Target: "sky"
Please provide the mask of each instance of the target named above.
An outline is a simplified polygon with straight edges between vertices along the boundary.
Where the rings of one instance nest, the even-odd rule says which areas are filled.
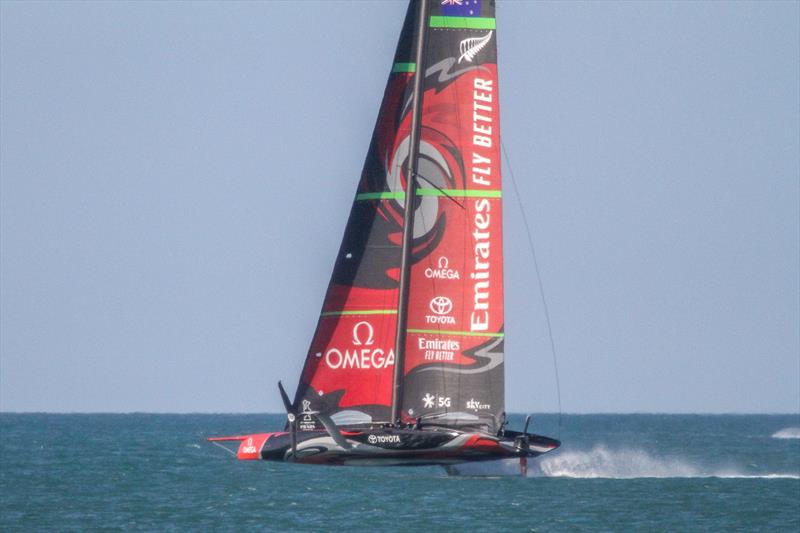
[[[282,412],[276,381],[295,387],[313,331],[369,142],[406,7],[403,1],[200,2],[1,2],[0,16],[0,410],[70,412]],[[800,4],[796,2],[503,2],[497,6],[502,136],[532,231],[553,331],[563,412],[799,412],[800,397]],[[506,407],[511,412],[557,412],[556,379],[545,317],[518,202],[505,167]]]

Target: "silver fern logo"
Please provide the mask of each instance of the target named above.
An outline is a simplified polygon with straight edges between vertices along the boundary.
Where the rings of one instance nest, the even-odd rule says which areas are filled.
[[[478,53],[488,44],[492,37],[494,31],[490,30],[486,36],[469,38],[465,39],[460,42],[460,52],[461,54],[458,60],[459,64],[463,59],[470,63]]]

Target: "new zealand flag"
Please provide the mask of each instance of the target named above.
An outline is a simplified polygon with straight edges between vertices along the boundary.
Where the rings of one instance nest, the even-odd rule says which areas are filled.
[[[480,0],[441,0],[441,14],[444,16],[469,17],[479,17],[481,12],[480,5]]]

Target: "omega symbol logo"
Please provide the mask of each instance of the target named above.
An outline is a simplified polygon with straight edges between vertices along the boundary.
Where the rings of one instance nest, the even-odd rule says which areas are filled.
[[[430,302],[429,306],[432,312],[438,315],[443,315],[447,314],[451,311],[453,306],[452,302],[449,298],[442,296],[438,296],[433,298]]]
[[[449,265],[449,262],[447,257],[443,256],[439,258],[438,263],[438,268],[441,269],[447,269]]]
[[[374,340],[374,331],[372,326],[369,322],[363,321],[355,324],[353,331],[353,345],[358,346],[364,345],[369,346],[373,344]],[[366,330],[366,338],[362,343],[362,335]]]

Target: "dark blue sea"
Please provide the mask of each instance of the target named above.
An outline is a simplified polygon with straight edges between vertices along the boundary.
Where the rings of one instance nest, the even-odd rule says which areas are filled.
[[[542,531],[731,531],[800,531],[800,415],[563,415],[534,416],[534,431],[563,439],[563,449],[540,459],[527,478],[515,477],[516,464],[489,464],[454,477],[435,467],[397,468],[327,467],[240,461],[204,440],[209,436],[281,429],[282,415],[181,414],[0,414],[0,531],[36,530],[69,531],[101,529],[159,531],[256,529],[282,531],[380,530],[388,531],[437,530]],[[511,429],[521,425],[521,417],[512,417]]]

